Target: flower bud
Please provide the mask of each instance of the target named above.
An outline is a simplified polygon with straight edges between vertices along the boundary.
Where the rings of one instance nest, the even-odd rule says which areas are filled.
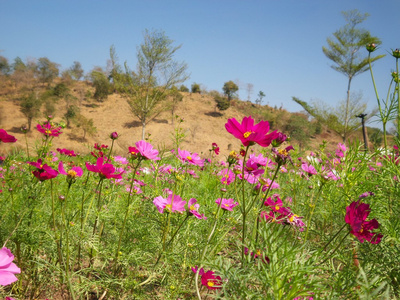
[[[60,201],[64,201],[65,200],[65,196],[63,195],[61,195],[58,197]]]
[[[374,43],[370,43],[366,45],[366,47],[367,51],[371,53],[372,52],[373,52],[377,49],[377,45]]]
[[[399,59],[400,57],[400,50],[396,48],[395,50],[392,50],[392,56],[396,58],[397,59]]]
[[[117,132],[113,132],[110,134],[110,138],[113,140],[119,139],[118,138],[118,133]]]
[[[287,136],[281,132],[278,132],[278,135],[276,139],[272,140],[271,144],[272,144],[273,147],[277,147],[281,145],[281,144],[287,140]]]

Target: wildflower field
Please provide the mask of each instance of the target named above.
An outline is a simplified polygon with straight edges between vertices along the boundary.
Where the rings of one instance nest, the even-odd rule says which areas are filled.
[[[322,146],[308,154],[298,152],[283,133],[272,130],[267,121],[256,122],[251,116],[242,120],[228,119],[224,128],[242,143],[242,147],[233,151],[226,157],[219,154],[218,140],[210,146],[209,154],[204,157],[175,145],[175,149],[156,149],[150,140],[139,141],[127,149],[125,156],[114,156],[112,147],[119,134],[115,131],[101,144],[95,144],[90,155],[80,155],[72,149],[57,149],[57,138],[63,129],[49,119],[35,127],[43,136],[35,154],[22,151],[1,157],[0,214],[0,296],[7,299],[298,299],[397,299],[400,295],[400,252],[399,153],[396,145],[371,153],[358,144],[349,145],[339,144],[335,152],[330,153]],[[0,128],[1,143],[15,143],[15,138]]]

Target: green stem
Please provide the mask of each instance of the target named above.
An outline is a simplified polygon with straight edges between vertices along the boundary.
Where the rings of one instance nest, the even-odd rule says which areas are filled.
[[[221,210],[222,202],[222,198],[219,206],[218,207],[215,218],[214,223],[209,235],[202,253],[199,266],[196,273],[195,278],[196,292],[199,299],[201,300],[201,297],[198,285],[198,281],[199,273],[200,270],[203,266],[203,262],[205,255],[207,251],[208,246],[214,233],[216,228],[220,210]]]
[[[132,195],[132,191],[135,180],[136,172],[141,162],[141,160],[139,160],[133,172],[133,176],[131,180],[131,183],[128,195],[127,204],[122,228],[121,229],[118,244],[115,256],[115,262],[117,262],[119,254],[121,244],[124,231],[126,226],[127,218],[128,218],[131,201],[130,202]]]
[[[311,226],[311,223],[312,217],[316,206],[316,202],[314,205],[312,202],[312,198],[310,202],[310,205],[312,205],[312,208],[309,217],[307,221],[307,227],[304,240],[304,244],[307,240],[308,234],[310,226]],[[316,200],[317,201],[322,191],[322,189],[325,183],[321,182],[321,184],[317,194],[315,198]]]
[[[350,233],[349,231],[342,239],[337,246],[332,252],[328,254],[327,258],[320,263],[316,265],[318,266],[324,264],[325,262],[331,258],[331,257],[337,250],[345,239]]]
[[[255,242],[257,245],[259,234],[259,230],[260,216],[262,208],[264,205],[264,203],[266,200],[272,187],[272,185],[276,179],[278,173],[282,164],[283,163],[279,162],[277,167],[274,173],[273,177],[269,186],[262,200],[259,208],[257,212],[256,223],[256,227],[255,225],[256,230],[255,235]],[[262,187],[261,188],[262,190]]]
[[[245,189],[244,184],[245,180],[244,173],[247,154],[250,146],[249,144],[246,148],[244,158],[243,156],[242,175],[242,188],[241,186],[242,192],[242,257],[242,268],[244,264],[245,252],[245,247],[246,227],[246,217],[247,215],[246,204]]]

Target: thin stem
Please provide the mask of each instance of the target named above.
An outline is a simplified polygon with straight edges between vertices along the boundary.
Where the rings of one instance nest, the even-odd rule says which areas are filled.
[[[244,179],[244,174],[246,159],[248,151],[248,150],[250,146],[249,144],[246,148],[244,158],[243,156],[242,175],[242,224],[242,267],[244,263],[245,251],[245,246],[246,228],[246,218],[247,214],[246,205],[246,200],[244,184],[245,178]],[[222,199],[221,202],[222,204]]]
[[[327,258],[320,263],[316,265],[318,266],[321,265],[331,258],[331,257],[337,250],[345,239],[350,233],[349,231],[342,239],[334,250],[330,253],[329,253]]]
[[[312,204],[312,199],[311,199],[310,203],[312,206],[312,208],[309,217],[307,221],[307,227],[305,235],[304,242],[304,244],[307,240],[309,229],[311,225],[311,220],[316,206],[316,202],[315,204]],[[322,191],[322,189],[324,185],[324,183],[322,182],[319,189],[317,194],[315,198],[316,200],[317,201]]]

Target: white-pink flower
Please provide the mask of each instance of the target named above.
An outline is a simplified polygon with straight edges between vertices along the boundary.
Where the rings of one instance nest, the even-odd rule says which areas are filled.
[[[208,219],[203,215],[205,214],[201,214],[198,212],[199,206],[199,204],[195,203],[198,201],[194,198],[191,198],[188,202],[188,206],[189,212],[193,214],[196,218],[201,219]]]

